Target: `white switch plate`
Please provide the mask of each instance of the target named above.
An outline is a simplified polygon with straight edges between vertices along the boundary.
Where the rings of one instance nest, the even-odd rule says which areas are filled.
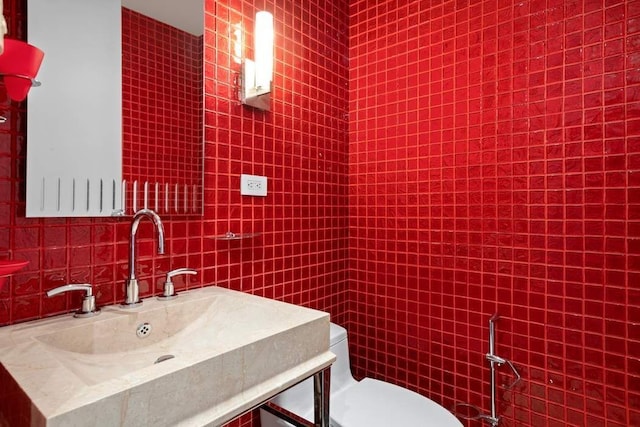
[[[260,196],[262,197],[267,196],[267,176],[257,176],[253,175],[241,174],[241,180],[240,189],[241,195],[254,196]]]

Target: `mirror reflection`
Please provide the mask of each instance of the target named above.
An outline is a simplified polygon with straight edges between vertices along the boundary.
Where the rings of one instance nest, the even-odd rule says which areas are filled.
[[[177,214],[202,214],[203,112],[203,32],[204,12],[202,0],[174,1],[123,0],[122,6],[123,177],[125,184],[124,210],[127,215],[142,207],[149,207],[160,213]]]
[[[203,0],[174,1],[118,0],[61,0],[54,5],[49,0],[29,0],[29,39],[43,45],[47,57],[40,74],[43,81],[42,91],[32,92],[28,106],[27,193],[27,217],[102,216],[130,214],[146,206],[164,215],[202,214],[203,146]]]

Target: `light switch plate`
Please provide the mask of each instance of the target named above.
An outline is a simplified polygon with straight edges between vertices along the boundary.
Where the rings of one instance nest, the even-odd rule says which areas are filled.
[[[241,180],[240,189],[241,195],[254,196],[258,196],[262,197],[267,196],[267,176],[259,176],[253,175],[241,174]]]

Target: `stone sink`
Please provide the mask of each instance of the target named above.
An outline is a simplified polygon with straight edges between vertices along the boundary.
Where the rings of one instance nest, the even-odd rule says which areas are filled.
[[[0,425],[53,426],[218,426],[253,408],[288,387],[329,366],[335,358],[329,351],[329,318],[327,313],[217,287],[209,287],[182,293],[175,300],[165,301],[147,298],[139,308],[123,309],[118,306],[103,307],[100,316],[78,319],[68,315],[0,328]]]

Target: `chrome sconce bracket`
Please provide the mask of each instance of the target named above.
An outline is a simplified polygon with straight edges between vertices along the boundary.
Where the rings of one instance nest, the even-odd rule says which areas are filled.
[[[242,64],[239,78],[240,82],[239,94],[239,98],[242,104],[246,105],[265,111],[270,111],[271,99],[270,101],[271,83],[265,86],[258,86],[255,84],[256,66],[255,62],[246,58]]]

